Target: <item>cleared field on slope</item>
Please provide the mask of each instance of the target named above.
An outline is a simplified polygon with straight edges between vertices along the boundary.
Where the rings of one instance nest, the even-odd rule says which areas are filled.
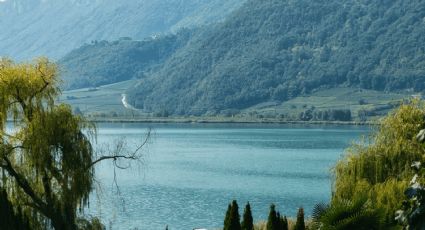
[[[295,116],[304,111],[312,108],[316,111],[334,109],[350,109],[352,113],[353,119],[357,119],[360,110],[375,111],[379,115],[388,113],[392,108],[400,103],[405,99],[412,98],[413,95],[397,93],[388,93],[379,91],[340,87],[331,89],[321,90],[308,96],[301,96],[282,103],[265,103],[254,106],[244,111],[245,112],[251,112],[256,111],[261,114],[287,114]]]
[[[126,115],[131,115],[135,112],[133,110],[125,108],[122,102],[122,96],[126,89],[132,85],[137,81],[135,80],[129,80],[125,81],[95,88],[85,88],[76,90],[64,91],[60,99],[61,102],[67,103],[71,105],[76,111],[77,107],[81,112],[87,115],[105,116]]]
[[[405,99],[412,98],[413,95],[397,93],[387,93],[379,91],[340,87],[318,91],[308,96],[301,96],[282,103],[278,102],[269,102],[259,104],[241,111],[242,115],[236,116],[242,120],[258,118],[254,117],[249,118],[249,114],[263,115],[266,118],[277,118],[284,113],[288,120],[296,120],[299,114],[309,109],[316,111],[320,111],[338,109],[350,109],[351,111],[353,120],[361,120],[358,115],[360,111],[366,111],[373,115],[368,115],[368,120],[372,120],[386,114]],[[135,84],[136,80],[130,80],[94,88],[87,88],[75,90],[64,91],[60,101],[71,105],[75,110],[79,110],[87,116],[104,117],[126,117],[128,118],[152,116],[152,114],[145,113],[124,107],[122,102],[123,94],[129,87]]]

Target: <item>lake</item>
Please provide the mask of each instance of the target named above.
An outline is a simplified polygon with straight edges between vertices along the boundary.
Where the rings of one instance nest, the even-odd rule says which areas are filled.
[[[182,230],[198,227],[214,229],[222,226],[228,203],[234,199],[238,201],[241,216],[246,202],[250,201],[255,221],[267,219],[270,204],[274,203],[282,214],[295,217],[298,207],[303,206],[308,216],[316,203],[329,201],[331,192],[331,179],[330,169],[342,155],[345,148],[362,135],[367,135],[371,128],[362,126],[315,126],[252,124],[168,124],[100,123],[98,127],[97,145],[99,149],[105,149],[120,139],[125,139],[130,150],[135,148],[142,140],[148,128],[152,128],[152,136],[148,144],[143,150],[143,160],[138,164],[132,164],[131,169],[114,171],[111,162],[103,163],[96,168],[97,188],[91,197],[90,208],[85,212],[91,215],[100,216],[107,228],[118,229],[145,229],[149,230],[164,229],[167,224],[170,229]]]

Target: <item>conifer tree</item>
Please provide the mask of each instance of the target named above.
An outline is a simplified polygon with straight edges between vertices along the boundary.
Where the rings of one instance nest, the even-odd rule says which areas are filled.
[[[244,230],[254,230],[253,221],[253,219],[251,209],[249,202],[248,202],[245,207],[244,213],[243,215],[243,219],[241,225],[241,229]]]
[[[304,211],[302,207],[300,208],[299,209],[297,215],[297,220],[295,226],[294,225],[294,230],[305,230],[304,213]]]
[[[273,203],[270,207],[270,210],[267,223],[267,230],[278,230],[278,223],[277,214],[275,209],[275,205]]]
[[[278,230],[281,230],[283,226],[282,225],[280,212],[278,211],[277,210],[276,221],[277,219],[277,224],[276,225]]]
[[[286,216],[281,217],[283,216],[281,216],[279,221],[280,223],[281,228],[279,229],[284,230],[289,230],[288,224],[288,220],[287,220]]]
[[[228,208],[226,212],[224,221],[224,225],[223,229],[226,230],[229,228],[230,213],[231,211],[231,205],[229,202],[228,207]]]
[[[240,216],[238,210],[238,205],[236,201],[237,200],[233,200],[231,207],[230,213],[229,224],[228,229],[225,230],[241,230],[240,220]]]

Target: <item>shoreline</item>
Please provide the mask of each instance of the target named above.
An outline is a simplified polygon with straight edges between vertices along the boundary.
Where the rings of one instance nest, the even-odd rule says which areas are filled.
[[[290,124],[313,125],[345,125],[360,126],[364,126],[368,125],[373,126],[379,125],[379,121],[367,121],[363,122],[359,121],[285,121],[273,119],[260,119],[250,120],[233,118],[225,119],[216,119],[197,117],[181,118],[177,117],[171,118],[110,118],[88,117],[86,119],[92,122],[101,123],[159,123],[180,124],[184,123],[201,124]]]

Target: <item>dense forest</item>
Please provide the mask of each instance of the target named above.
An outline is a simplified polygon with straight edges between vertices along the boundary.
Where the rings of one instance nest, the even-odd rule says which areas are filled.
[[[129,101],[138,108],[153,112],[166,110],[172,114],[196,114],[214,113],[230,108],[243,109],[263,102],[272,101],[280,102],[321,89],[339,86],[346,86],[385,91],[423,91],[425,87],[425,36],[425,6],[421,1],[383,0],[365,1],[333,0],[329,1],[285,0],[266,0],[262,1],[250,0],[223,22],[193,36],[187,45],[177,51],[157,73],[142,79],[138,85],[129,90]]]
[[[223,20],[223,18],[242,4],[245,0],[212,0],[208,1],[190,0],[128,0],[124,1],[108,0],[6,0],[0,2],[0,56],[8,56],[15,59],[29,59],[41,55],[56,59],[60,58],[71,50],[95,40],[116,40],[122,37],[131,37],[135,39],[142,39],[148,36],[176,31],[180,28],[193,27],[208,24]]]
[[[102,85],[118,82],[135,78],[142,78],[149,71],[161,64],[178,49],[185,45],[191,36],[194,30],[184,29],[175,34],[146,39],[142,41],[134,41],[129,38],[122,38],[114,42],[102,41],[94,41],[70,52],[63,58],[59,61],[62,71],[62,75],[64,82],[63,88],[67,89],[71,89],[87,87],[96,87]]]

